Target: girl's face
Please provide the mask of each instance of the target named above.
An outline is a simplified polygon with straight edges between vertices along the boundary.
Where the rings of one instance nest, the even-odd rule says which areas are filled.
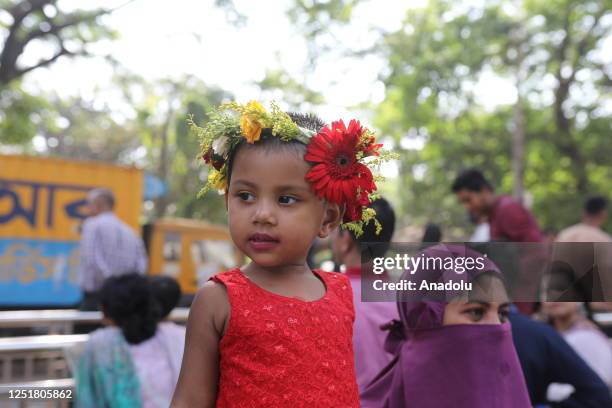
[[[230,234],[237,247],[259,266],[271,268],[275,267],[304,265],[309,248],[316,236],[325,237],[340,223],[342,213],[337,205],[325,203],[315,195],[305,177],[310,168],[303,158],[303,154],[286,148],[274,148],[269,150],[261,147],[245,146],[235,154],[229,187],[226,196]]]
[[[508,295],[503,283],[498,277],[488,274],[484,274],[476,278],[473,282],[473,288],[469,294],[456,298],[447,304],[444,311],[443,321],[443,325],[460,324],[500,324],[506,322],[509,310],[509,304]]]

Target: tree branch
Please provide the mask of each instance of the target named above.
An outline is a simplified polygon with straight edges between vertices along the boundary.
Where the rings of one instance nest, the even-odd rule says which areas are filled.
[[[62,46],[60,50],[55,55],[48,59],[43,60],[32,66],[22,69],[16,71],[16,77],[19,77],[35,69],[43,67],[48,65],[52,63],[62,56],[67,55],[73,55],[81,54],[86,55],[86,51],[79,52],[77,53],[68,51],[67,49]]]
[[[13,22],[9,28],[9,32],[5,40],[0,57],[0,84],[6,84],[12,79],[17,59],[23,51],[25,44],[22,40],[19,40],[19,33],[23,20],[30,14],[43,8],[45,4],[56,1],[54,0],[25,0],[15,4],[11,9],[7,10],[13,18]]]
[[[573,72],[574,73],[578,70],[581,58],[586,55],[588,46],[589,40],[595,28],[598,26],[601,19],[606,14],[607,10],[605,7],[602,7],[598,14],[595,15],[595,19],[593,23],[587,32],[584,36],[578,43],[576,49],[576,53],[572,64]]]
[[[102,9],[96,12],[85,14],[74,14],[68,15],[63,23],[57,24],[51,21],[47,20],[51,27],[47,30],[43,30],[39,29],[33,30],[29,33],[24,41],[26,43],[34,39],[44,37],[48,35],[57,35],[62,30],[69,27],[78,25],[78,24],[89,21],[94,20],[98,17],[109,13],[107,9]]]
[[[47,4],[52,4],[56,3],[56,0],[24,0],[14,5],[14,6],[7,10],[13,18],[13,25],[19,25],[24,18],[28,15],[35,11],[40,10]]]
[[[89,12],[77,12],[69,14],[58,13],[55,17],[51,18],[45,15],[42,11],[45,5],[55,5],[58,0],[22,0],[7,10],[13,18],[13,22],[9,28],[9,32],[4,42],[0,55],[0,85],[6,84],[39,67],[49,65],[63,55],[86,55],[86,51],[70,52],[64,48],[60,34],[64,29],[95,20],[98,16],[109,14],[134,2],[136,0],[128,0],[114,8],[107,8]],[[60,51],[52,57],[42,61],[30,67],[20,68],[16,62],[23,53],[28,43],[35,39],[46,38],[50,36],[57,37],[61,45]],[[43,14],[42,21],[50,26],[46,29],[40,27],[30,30],[25,30],[23,26],[23,20],[29,15],[36,12]]]

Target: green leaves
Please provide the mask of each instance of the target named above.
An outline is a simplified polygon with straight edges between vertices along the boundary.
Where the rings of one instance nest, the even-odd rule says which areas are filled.
[[[449,224],[467,226],[463,210],[455,201],[450,191],[449,184],[460,169],[471,166],[481,167],[500,193],[509,193],[514,183],[511,170],[512,134],[512,109],[510,105],[478,106],[474,87],[485,74],[498,76],[514,83],[518,80],[526,126],[525,186],[541,225],[559,228],[577,220],[582,200],[590,193],[604,192],[612,190],[609,161],[612,145],[609,139],[612,119],[597,114],[610,98],[605,79],[610,76],[602,65],[595,62],[593,52],[611,32],[612,19],[603,15],[610,14],[610,1],[531,0],[519,2],[489,0],[476,7],[466,2],[431,0],[425,9],[408,10],[402,28],[382,36],[380,51],[389,60],[390,72],[384,79],[387,91],[385,101],[376,108],[375,123],[401,147],[400,189],[403,214],[410,215],[410,223],[422,223],[430,219]],[[427,141],[423,149],[401,148],[403,141],[423,138]],[[580,76],[574,73],[583,68]]]
[[[32,137],[36,134],[38,127],[46,122],[51,122],[50,117],[54,115],[49,110],[49,105],[44,98],[30,95],[21,90],[19,84],[15,84],[9,87],[0,88],[0,144],[19,144],[29,142]]]

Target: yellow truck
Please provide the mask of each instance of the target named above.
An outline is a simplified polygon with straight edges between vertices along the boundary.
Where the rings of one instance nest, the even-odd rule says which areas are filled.
[[[80,301],[81,294],[77,285],[79,228],[85,217],[86,194],[91,188],[104,187],[111,189],[117,197],[116,213],[126,223],[138,231],[142,202],[142,171],[134,167],[122,167],[108,164],[16,155],[0,155],[0,307],[60,307],[73,306]]]

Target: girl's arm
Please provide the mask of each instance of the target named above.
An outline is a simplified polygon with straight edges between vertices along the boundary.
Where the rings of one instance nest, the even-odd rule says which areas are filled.
[[[225,288],[222,284],[208,281],[198,292],[192,304],[187,324],[185,347],[180,374],[171,405],[171,408],[214,407],[216,401],[219,373],[219,357],[218,344],[224,332],[230,310],[230,306]]]

